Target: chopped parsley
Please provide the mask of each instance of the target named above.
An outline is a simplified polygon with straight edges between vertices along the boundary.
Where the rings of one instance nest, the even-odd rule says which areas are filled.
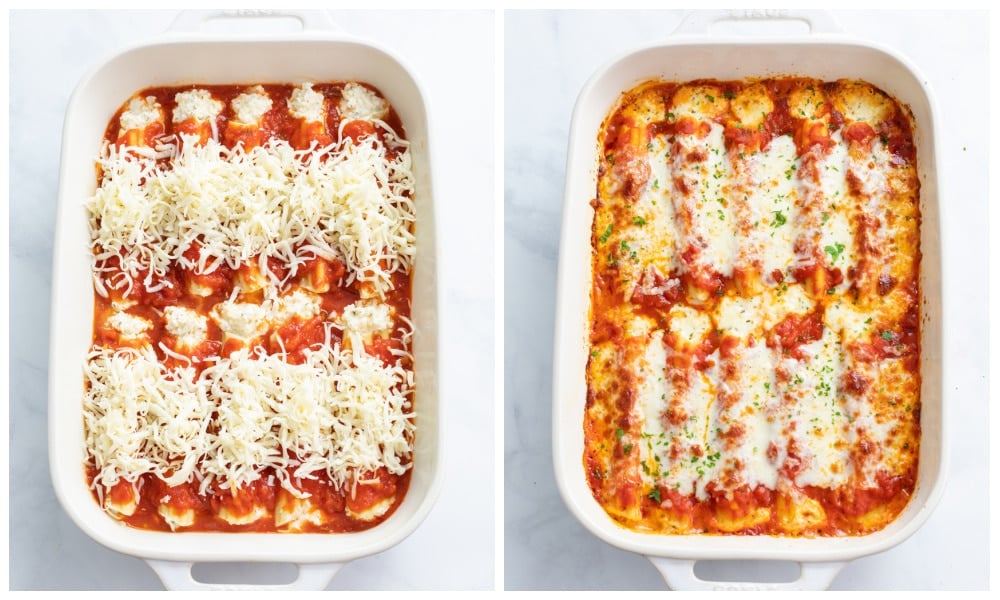
[[[637,216],[632,219],[633,224],[638,226],[642,226],[646,225],[646,221],[643,217],[639,216]]]
[[[606,229],[599,239],[600,243],[606,243],[612,232],[613,224],[609,223]]]
[[[727,91],[724,93],[724,97],[731,100],[731,99],[735,98],[735,93],[731,91]]]
[[[883,339],[887,341],[893,341],[894,337],[894,336],[891,330],[884,330],[880,334],[882,338]]]
[[[661,502],[661,496],[659,488],[655,488],[649,492],[648,497],[658,503]]]
[[[617,428],[615,433],[616,437],[620,440],[623,436],[625,431],[621,428]]]
[[[775,215],[774,219],[770,225],[775,228],[782,226],[788,221],[782,211],[773,211],[774,216]]]
[[[613,153],[607,153],[605,156],[607,162],[614,166],[615,162]]]
[[[831,246],[829,245],[824,247],[825,252],[830,255],[831,259],[831,263],[835,263],[841,255],[845,249],[844,244],[837,242]]]
[[[715,98],[714,96],[710,94],[706,94],[706,96],[709,101],[709,102],[713,103],[715,102]]]

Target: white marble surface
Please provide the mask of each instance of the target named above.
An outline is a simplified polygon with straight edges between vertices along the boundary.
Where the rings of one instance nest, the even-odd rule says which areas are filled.
[[[442,388],[445,429],[444,488],[435,508],[415,533],[391,550],[347,564],[333,579],[329,589],[494,589],[494,439],[493,148],[493,12],[333,12],[333,19],[347,32],[372,39],[400,54],[422,82],[435,123],[436,167],[435,190],[439,224]],[[160,582],[143,561],[111,551],[92,541],[68,519],[54,495],[47,466],[47,392],[48,324],[52,247],[62,122],[68,98],[82,75],[122,48],[164,32],[176,14],[169,12],[12,12],[10,20],[10,240],[10,374],[10,585],[12,589],[161,589]],[[260,577],[260,572],[290,575],[286,567],[226,568],[226,574],[259,583],[275,580]]]
[[[590,534],[571,516],[561,501],[554,481],[551,454],[551,379],[556,270],[568,130],[574,101],[586,80],[595,70],[632,46],[664,38],[679,23],[682,12],[510,12],[505,19],[504,309],[505,477],[504,579],[506,589],[665,589],[665,584],[647,558],[613,548]],[[927,77],[941,107],[941,195],[948,243],[944,267],[955,303],[946,310],[948,336],[957,354],[950,357],[952,370],[949,391],[951,462],[947,490],[933,515],[915,535],[889,551],[850,562],[833,581],[832,589],[988,589],[988,401],[987,280],[982,271],[987,245],[987,130],[983,125],[987,81],[987,20],[985,14],[909,12],[905,14],[852,12],[836,14],[844,30],[856,37],[883,43],[907,55]],[[709,576],[719,577],[723,571],[710,568]]]

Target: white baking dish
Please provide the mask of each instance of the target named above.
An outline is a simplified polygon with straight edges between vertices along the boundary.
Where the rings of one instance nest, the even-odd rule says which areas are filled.
[[[435,217],[432,198],[430,128],[425,97],[413,75],[388,52],[371,43],[336,32],[325,13],[295,13],[288,15],[300,21],[303,29],[290,34],[206,34],[199,30],[208,19],[247,18],[247,13],[188,13],[179,18],[167,35],[117,54],[84,78],[69,101],[64,128],[54,254],[49,376],[49,450],[51,475],[58,498],[74,522],[95,540],[117,551],[147,559],[168,588],[206,587],[191,576],[191,564],[198,562],[279,562],[299,564],[298,578],[288,588],[323,588],[344,562],[383,551],[407,537],[429,513],[441,487],[440,409],[438,393],[438,296],[436,270]],[[93,498],[85,480],[82,402],[84,358],[91,343],[93,312],[88,223],[83,201],[96,190],[94,161],[99,152],[106,124],[119,106],[134,93],[146,87],[190,83],[300,82],[305,81],[362,80],[378,87],[397,111],[411,143],[415,190],[417,256],[412,279],[416,394],[414,401],[417,427],[411,484],[403,502],[389,519],[372,529],[357,533],[329,534],[169,533],[131,529],[107,516]]]
[[[942,334],[943,302],[935,108],[925,80],[901,57],[887,49],[843,36],[828,13],[790,13],[773,11],[765,13],[730,12],[696,13],[688,17],[668,40],[631,51],[598,71],[583,88],[574,110],[569,145],[558,276],[553,393],[553,446],[555,471],[560,491],[571,512],[595,535],[614,546],[648,556],[663,575],[669,587],[676,589],[746,588],[826,589],[846,561],[888,549],[908,537],[926,520],[943,492],[946,461],[944,376],[946,368]],[[800,75],[829,80],[848,78],[868,80],[912,109],[921,192],[922,236],[921,284],[923,293],[921,371],[922,379],[921,448],[917,485],[912,499],[899,518],[882,531],[863,537],[792,539],[770,536],[672,536],[641,534],[617,526],[596,502],[587,486],[583,463],[584,434],[583,427],[591,271],[589,258],[593,210],[588,202],[595,196],[599,149],[596,142],[599,127],[620,93],[647,79],[678,81],[707,78],[725,80],[780,75]],[[693,572],[697,560],[759,559],[800,562],[801,570],[795,581],[776,584],[752,582],[713,582],[700,579]],[[796,37],[724,37],[708,35],[710,26],[722,20],[751,21],[794,18],[808,23],[810,34]]]

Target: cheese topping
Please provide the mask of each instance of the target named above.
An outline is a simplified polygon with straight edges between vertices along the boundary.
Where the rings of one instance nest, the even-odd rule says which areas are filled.
[[[206,339],[207,331],[207,318],[193,310],[177,306],[167,306],[164,311],[166,322],[166,330],[172,335],[176,337],[180,346],[190,349],[199,345]]]
[[[271,99],[261,86],[256,86],[249,91],[241,94],[232,100],[231,104],[236,117],[236,121],[248,125],[258,124],[265,114],[271,110],[273,103]]]
[[[320,301],[318,296],[301,290],[296,290],[288,294],[281,297],[276,301],[273,317],[274,321],[278,323],[286,322],[294,317],[304,320],[308,320],[319,314],[320,310]]]
[[[364,120],[368,121],[383,120],[388,116],[389,105],[386,101],[364,86],[350,81],[345,85],[342,91],[342,97],[339,103],[338,107],[342,120]]]
[[[142,129],[155,122],[162,121],[163,117],[162,107],[153,96],[143,98],[137,97],[130,100],[127,110],[123,111],[120,117],[120,122],[121,130],[125,131],[137,129]]]
[[[168,374],[149,347],[140,351],[128,349],[98,349],[89,355],[85,373],[89,384],[84,400],[84,419],[86,427],[86,443],[98,473],[94,480],[95,485],[113,486],[121,479],[134,482],[144,473],[154,473],[171,486],[190,480],[198,460],[210,447],[207,429],[214,406],[201,391],[190,368],[175,369]]]
[[[288,101],[289,111],[292,116],[302,119],[307,122],[323,122],[325,115],[325,99],[323,94],[312,89],[312,83],[305,83],[293,91]]]
[[[286,141],[274,141],[245,153],[242,148],[228,149],[212,139],[203,145],[185,144],[167,169],[109,144],[99,164],[103,174],[100,187],[88,202],[95,255],[95,279],[109,270],[108,261],[121,259],[124,268],[114,281],[95,281],[99,292],[110,285],[130,293],[140,273],[148,269],[142,283],[153,292],[159,277],[165,276],[171,264],[179,261],[190,240],[199,240],[208,266],[223,261],[231,268],[259,259],[259,255],[277,258],[295,268],[311,255],[342,259],[349,269],[348,284],[356,280],[369,283],[379,296],[392,289],[391,273],[408,269],[414,257],[412,168],[408,151],[390,160],[378,136],[369,136],[356,144],[349,138],[336,147],[309,154],[294,151]]]
[[[359,475],[383,468],[396,475],[409,469],[414,416],[409,399],[413,375],[398,366],[387,366],[376,358],[336,348],[308,354],[305,364],[288,364],[281,355],[253,356],[244,349],[204,370],[197,380],[192,368],[166,369],[151,351],[100,349],[90,355],[86,370],[89,385],[84,405],[88,447],[99,472],[94,484],[113,485],[123,478],[132,482],[144,473],[153,473],[172,485],[191,480],[196,471],[202,493],[217,478],[224,489],[256,481],[264,468],[273,467],[280,479],[288,470],[295,477],[306,477],[323,470],[336,485],[351,487]]]
[[[578,199],[593,206],[590,303],[583,459],[589,489],[608,515],[622,526],[648,533],[825,536],[864,535],[885,527],[906,505],[916,485],[920,439],[920,268],[919,183],[909,110],[866,82],[782,77],[737,81],[648,81],[624,92],[598,131],[596,197]]]
[[[176,107],[173,112],[173,122],[178,123],[191,119],[198,121],[207,121],[216,119],[223,108],[223,103],[213,98],[209,91],[202,89],[189,90],[175,95]]]
[[[346,307],[340,317],[346,336],[350,339],[352,348],[362,349],[365,344],[371,342],[374,335],[385,336],[391,331],[392,321],[390,317],[390,307],[385,304],[371,304],[358,302]]]
[[[120,333],[123,339],[135,339],[143,336],[145,332],[152,328],[152,323],[146,319],[123,312],[117,312],[108,319],[108,324]]]
[[[264,334],[268,330],[267,309],[263,306],[250,303],[241,303],[230,301],[225,301],[215,305],[210,313],[211,318],[216,321],[222,331],[228,336],[247,341]]]

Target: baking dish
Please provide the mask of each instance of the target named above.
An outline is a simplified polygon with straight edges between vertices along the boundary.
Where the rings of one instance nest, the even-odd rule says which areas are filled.
[[[610,62],[591,77],[577,99],[570,132],[558,275],[553,384],[553,447],[555,471],[560,493],[573,515],[596,536],[614,546],[648,556],[672,589],[744,588],[749,589],[825,589],[848,560],[886,550],[909,537],[929,516],[944,490],[946,461],[945,378],[947,367],[943,344],[943,296],[935,112],[934,101],[924,80],[905,59],[888,49],[843,35],[832,16],[823,12],[761,12],[701,12],[690,14],[667,40],[636,49]],[[848,538],[786,538],[767,536],[669,536],[642,534],[619,527],[607,515],[590,493],[583,467],[585,380],[589,315],[591,229],[594,213],[589,202],[595,195],[599,155],[596,132],[620,93],[646,80],[738,79],[789,75],[830,80],[848,78],[865,80],[884,90],[912,109],[920,185],[922,257],[920,278],[923,296],[921,320],[922,438],[918,478],[913,497],[901,515],[885,529],[871,535]],[[801,566],[795,581],[778,583],[704,581],[693,574],[696,561],[735,559],[794,561]],[[791,19],[803,21],[810,27],[808,35],[783,37],[726,37],[709,34],[711,26],[722,21],[756,22]]]
[[[49,374],[49,449],[51,477],[59,500],[74,522],[95,540],[117,551],[146,559],[168,588],[206,587],[190,575],[194,562],[278,562],[298,564],[298,579],[282,588],[323,588],[344,562],[380,552],[405,539],[429,513],[441,487],[440,409],[438,391],[438,336],[435,219],[432,190],[430,127],[425,96],[411,72],[398,60],[379,46],[337,31],[325,13],[194,13],[183,13],[164,36],[115,55],[83,79],[68,103],[64,128],[54,252]],[[412,281],[413,352],[415,360],[417,430],[410,488],[396,512],[381,525],[362,532],[337,534],[270,534],[166,533],[128,528],[106,515],[92,497],[85,478],[81,396],[84,358],[90,345],[93,318],[89,231],[83,202],[96,188],[94,165],[108,120],[125,99],[142,88],[189,83],[296,82],[311,81],[360,80],[376,86],[397,110],[411,145],[415,190],[417,256]],[[240,19],[259,16],[292,18],[301,23],[301,31],[276,34],[209,34],[201,31],[208,20],[225,19],[240,26]]]

